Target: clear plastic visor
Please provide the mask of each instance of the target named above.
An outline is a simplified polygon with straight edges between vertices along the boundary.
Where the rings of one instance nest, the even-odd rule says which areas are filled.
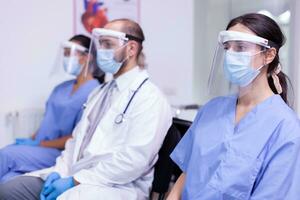
[[[94,28],[92,37],[93,39],[93,44],[94,44],[96,49],[106,49],[115,50],[119,48],[125,44],[128,40],[128,38],[126,38],[126,34],[122,32],[115,31],[106,29],[95,29]]]
[[[215,51],[215,53],[209,77],[208,86],[208,92],[210,96],[218,96],[237,95],[241,96],[246,94],[247,92],[251,90],[253,81],[259,74],[261,69],[264,65],[265,56],[264,53],[268,48],[267,45],[260,45],[261,41],[254,41],[252,37],[246,41],[244,41],[240,38],[235,39],[232,37],[219,37],[219,41]]]
[[[61,74],[67,74],[71,75],[76,76],[75,74],[81,73],[81,72],[85,66],[88,55],[88,49],[82,46],[75,42],[69,41],[65,42],[64,42],[60,45],[53,69],[50,75],[53,76],[58,76]]]
[[[95,66],[99,68],[100,68],[99,63],[98,61],[97,63],[97,56],[99,57],[100,54],[105,54],[108,60],[114,58],[117,62],[121,62],[124,58],[125,56],[123,50],[122,52],[122,47],[123,47],[127,44],[128,38],[127,38],[125,33],[106,29],[98,28],[93,30],[92,37],[92,42],[89,51],[88,66]]]

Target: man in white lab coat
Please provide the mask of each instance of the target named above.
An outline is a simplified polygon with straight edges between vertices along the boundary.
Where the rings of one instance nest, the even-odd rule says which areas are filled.
[[[142,44],[144,40],[144,33],[138,24],[128,19],[119,19],[109,23],[102,29],[94,29],[92,34],[94,43],[90,50],[97,50],[97,59],[90,58],[90,63],[94,60],[103,71],[112,74],[114,79],[92,93],[89,98],[81,120],[73,132],[73,137],[67,142],[66,147],[62,154],[57,160],[55,166],[16,178],[0,186],[0,199],[49,199],[110,199],[116,200],[120,199],[131,200],[148,199],[153,178],[154,166],[157,160],[159,151],[172,120],[170,107],[162,93],[149,79],[146,71],[137,66],[138,58],[142,50]]]

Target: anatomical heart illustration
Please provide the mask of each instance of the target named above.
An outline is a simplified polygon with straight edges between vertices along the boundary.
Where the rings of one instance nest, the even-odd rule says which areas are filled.
[[[94,28],[100,28],[104,27],[107,22],[114,19],[123,18],[128,18],[133,20],[139,22],[140,12],[140,0],[74,0],[74,32],[77,34],[83,33],[90,34]]]
[[[104,26],[108,21],[108,19],[106,15],[107,9],[108,8],[103,7],[103,4],[105,3],[95,0],[84,0],[84,3],[85,11],[82,15],[81,19],[84,27],[90,34],[93,28],[100,28]]]

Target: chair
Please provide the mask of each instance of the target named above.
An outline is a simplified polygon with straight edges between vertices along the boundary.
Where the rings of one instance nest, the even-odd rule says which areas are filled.
[[[173,118],[173,123],[179,131],[181,135],[182,138],[187,131],[191,125],[193,123],[190,121],[177,118]],[[174,180],[176,181],[181,174],[182,172],[180,168],[176,165],[175,166],[173,170]]]
[[[174,126],[178,129],[181,135],[182,138],[183,136],[187,131],[191,125],[193,123],[190,121],[177,118],[173,118],[173,122]]]
[[[188,128],[190,126],[191,122],[184,120],[179,119],[177,118],[173,118],[173,122],[170,128],[169,129],[162,146],[159,152],[159,157],[157,162],[155,165],[154,175],[154,179],[152,185],[152,190],[150,195],[150,199],[153,199],[155,193],[159,194],[158,195],[158,200],[163,200],[165,197],[166,192],[168,191],[170,182],[172,177],[172,176],[176,170],[178,174],[178,169],[177,165],[173,162],[169,156],[180,140],[182,135],[185,134],[180,131],[186,131]]]

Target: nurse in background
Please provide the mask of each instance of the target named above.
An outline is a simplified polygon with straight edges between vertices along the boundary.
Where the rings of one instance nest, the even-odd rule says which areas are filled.
[[[49,167],[54,165],[56,159],[61,153],[65,146],[66,141],[70,138],[74,128],[79,121],[81,117],[83,105],[86,101],[89,94],[95,88],[104,80],[104,73],[96,67],[87,68],[88,50],[91,42],[90,38],[83,35],[76,35],[62,45],[63,49],[63,66],[65,71],[76,78],[64,82],[55,87],[47,101],[45,112],[42,121],[38,130],[31,138],[20,138],[16,139],[16,143],[8,146],[0,150],[0,182],[4,182],[15,176],[36,170]]]
[[[279,26],[269,17],[254,13],[244,15],[231,20],[228,25],[226,31],[221,31],[219,35],[219,47],[216,51],[209,82],[209,90],[221,91],[237,89],[235,94],[214,98],[201,108],[193,124],[172,153],[171,157],[183,171],[173,188],[168,198],[170,200],[182,199],[187,200],[263,200],[267,199],[278,200],[291,200],[300,199],[300,128],[299,121],[293,110],[289,107],[287,98],[288,92],[288,80],[286,76],[281,70],[279,55],[279,51],[285,40]],[[226,85],[225,79],[221,83],[222,77],[218,77],[219,73],[231,83]]]

